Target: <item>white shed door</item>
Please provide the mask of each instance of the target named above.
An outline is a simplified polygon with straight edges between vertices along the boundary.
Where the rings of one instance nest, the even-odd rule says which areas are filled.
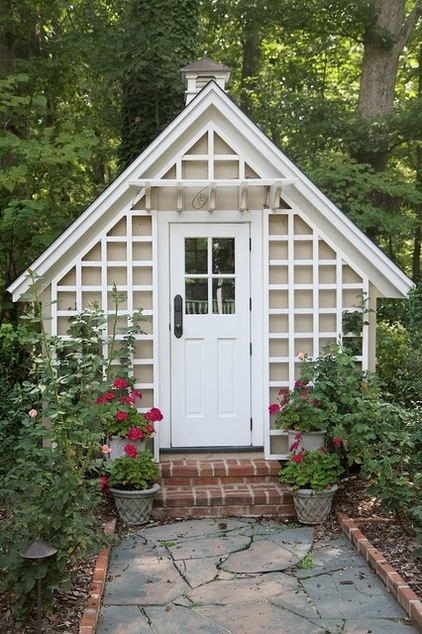
[[[250,417],[250,306],[249,224],[172,224],[171,229],[170,263],[172,322],[171,345],[171,446],[176,447],[212,447],[249,446],[251,442]]]

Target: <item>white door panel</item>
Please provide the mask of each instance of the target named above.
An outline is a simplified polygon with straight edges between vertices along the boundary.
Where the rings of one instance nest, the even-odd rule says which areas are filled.
[[[172,224],[171,229],[171,304],[174,308],[174,297],[180,295],[183,309],[181,331],[175,329],[175,310],[172,315],[171,352],[171,443],[173,447],[249,446],[251,442],[250,419],[250,390],[249,229],[248,224]]]

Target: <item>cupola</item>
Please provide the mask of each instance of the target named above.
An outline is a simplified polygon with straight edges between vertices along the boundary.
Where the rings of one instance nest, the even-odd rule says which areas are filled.
[[[226,86],[229,82],[231,73],[231,68],[225,65],[217,63],[209,58],[203,58],[203,59],[188,65],[181,69],[181,78],[186,87],[185,96],[185,101],[186,105],[198,94],[203,87],[211,81],[215,81],[223,90],[226,90]]]

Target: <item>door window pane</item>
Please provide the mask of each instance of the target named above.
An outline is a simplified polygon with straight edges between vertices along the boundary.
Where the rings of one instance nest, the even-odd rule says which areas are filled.
[[[214,278],[212,286],[213,290],[213,301],[212,305],[213,309],[213,314],[235,314],[235,281],[233,278],[223,279]]]
[[[208,280],[201,278],[197,279],[193,278],[185,278],[185,313],[197,315],[208,314]]]
[[[235,239],[226,237],[220,238],[196,238],[185,238],[185,314],[189,315],[224,314],[235,314]]]
[[[212,273],[215,274],[221,273],[222,274],[233,274],[235,265],[235,242],[234,238],[212,238]]]
[[[207,253],[208,249],[208,238],[185,238],[185,273],[190,275],[199,274],[206,274],[208,271],[208,257]]]

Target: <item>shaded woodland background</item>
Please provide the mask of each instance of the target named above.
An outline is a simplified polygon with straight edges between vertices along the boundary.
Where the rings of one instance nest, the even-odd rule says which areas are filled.
[[[374,241],[417,282],[421,277],[422,209],[422,0],[261,0],[73,0],[0,0],[0,323],[17,320],[17,311],[5,289],[86,206],[133,160],[184,107],[184,88],[180,82],[180,67],[206,56],[233,67],[229,94],[250,118]]]

